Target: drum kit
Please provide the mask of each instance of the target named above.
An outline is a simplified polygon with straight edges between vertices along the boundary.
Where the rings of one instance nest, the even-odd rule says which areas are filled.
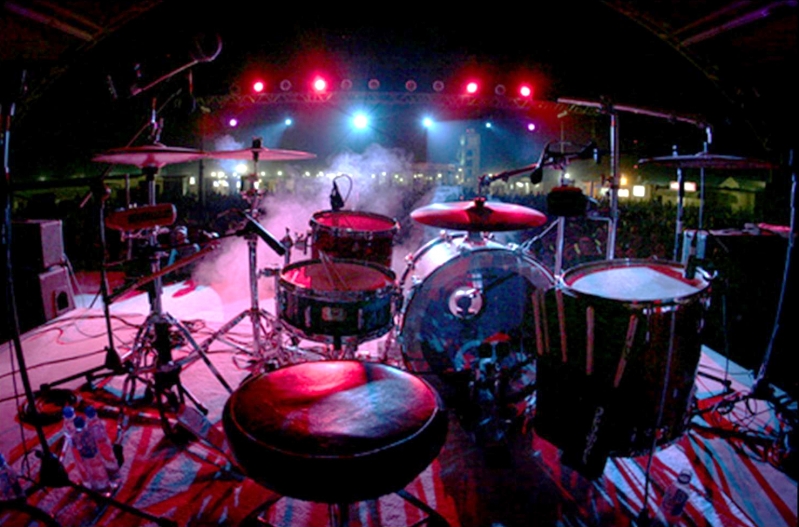
[[[548,216],[529,207],[487,200],[481,192],[472,200],[429,204],[409,213],[413,222],[441,230],[406,258],[404,273],[392,271],[393,250],[400,223],[376,212],[346,210],[334,184],[330,210],[321,210],[309,217],[309,231],[294,242],[288,234],[280,241],[259,223],[257,203],[262,196],[255,186],[258,161],[301,160],[316,157],[305,152],[266,149],[255,139],[251,148],[214,153],[155,145],[112,150],[94,158],[97,162],[136,165],[146,173],[151,192],[143,223],[135,209],[113,215],[105,225],[118,230],[143,225],[153,246],[156,227],[174,220],[174,212],[154,202],[154,175],[165,165],[207,158],[249,160],[255,165],[242,193],[250,208],[239,212],[245,225],[237,234],[247,239],[251,305],[199,345],[181,324],[161,309],[161,269],[155,257],[151,266],[151,314],[139,332],[131,354],[122,361],[129,403],[137,381],[143,381],[158,401],[166,432],[174,433],[165,416],[189,397],[203,414],[207,411],[180,384],[180,370],[189,363],[201,358],[230,393],[234,392],[206,356],[215,341],[231,344],[253,374],[307,359],[309,351],[324,359],[363,359],[358,347],[382,339],[377,357],[367,358],[387,362],[395,351],[405,369],[420,371],[414,364],[422,364],[465,397],[459,409],[478,439],[500,446],[508,441],[512,428],[522,421],[561,450],[563,462],[591,479],[600,476],[609,457],[642,455],[677,441],[687,430],[694,405],[694,384],[701,352],[701,333],[713,277],[695,266],[649,260],[614,259],[612,249],[605,260],[581,264],[563,271],[558,262],[553,272],[533,257],[527,245],[499,243],[493,233],[538,228],[550,222]],[[769,164],[745,158],[704,153],[691,156],[671,156],[640,161],[675,168],[772,168]],[[574,159],[587,159],[596,149],[593,143],[570,154],[546,150],[537,164],[482,179],[481,183],[530,171],[539,176],[545,165],[561,168]],[[563,237],[564,217],[579,214],[587,202],[579,192],[560,192],[550,211]],[[261,270],[255,258],[258,238],[285,260],[281,267]],[[262,309],[258,295],[258,279],[272,276],[275,286],[274,314]],[[252,323],[252,346],[243,346],[225,335],[246,318]],[[171,335],[177,333],[191,346],[187,356],[177,361],[171,356]],[[293,248],[311,249],[310,257],[291,262]],[[607,244],[615,242],[615,200]],[[305,340],[317,344],[315,351],[302,347]]]

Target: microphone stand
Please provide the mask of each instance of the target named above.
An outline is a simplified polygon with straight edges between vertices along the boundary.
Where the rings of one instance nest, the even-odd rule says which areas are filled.
[[[106,504],[155,523],[160,526],[177,527],[176,522],[149,514],[111,498],[84,485],[71,481],[61,461],[52,451],[45,435],[28,373],[22,346],[13,279],[12,250],[12,233],[9,158],[9,144],[11,123],[14,112],[15,103],[5,104],[0,103],[0,115],[2,122],[3,152],[4,174],[1,191],[3,198],[3,212],[2,239],[4,267],[6,278],[4,290],[5,304],[9,308],[8,320],[14,352],[19,365],[19,372],[25,393],[27,407],[25,413],[33,417],[32,421],[41,450],[37,455],[40,460],[39,478],[35,485],[26,491],[23,499],[0,503],[0,509],[14,509],[44,520],[48,524],[56,526],[60,525],[56,520],[39,509],[27,503],[27,497],[40,489],[71,487],[90,496],[93,500]],[[22,74],[22,87],[25,82],[25,72]]]

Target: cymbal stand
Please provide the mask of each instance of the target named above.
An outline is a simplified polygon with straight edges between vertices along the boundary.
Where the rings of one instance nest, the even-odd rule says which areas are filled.
[[[151,255],[151,273],[156,277],[149,292],[150,304],[150,314],[137,332],[130,352],[123,360],[128,372],[123,384],[122,398],[128,407],[133,405],[137,382],[142,382],[146,385],[145,400],[155,399],[162,428],[167,436],[174,437],[178,433],[167,417],[169,411],[178,411],[187,398],[205,415],[208,411],[183,385],[180,379],[182,368],[200,357],[226,390],[232,394],[232,389],[185,326],[162,309],[162,279],[160,275],[160,252],[155,249]],[[172,355],[173,346],[171,328],[174,328],[190,348],[190,352],[182,359],[175,361]],[[143,169],[147,178],[150,205],[155,205],[155,175],[158,167],[147,166]],[[129,420],[124,408],[119,417],[117,443],[121,440]],[[149,235],[149,246],[154,249],[157,245],[157,236],[155,227]]]
[[[11,333],[10,339],[19,365],[19,373],[25,393],[26,405],[25,413],[33,417],[31,418],[41,450],[37,455],[40,461],[39,476],[33,487],[26,489],[24,495],[16,500],[0,502],[0,510],[15,510],[56,527],[60,525],[55,519],[39,508],[28,503],[27,498],[35,492],[42,489],[71,487],[87,495],[97,502],[109,505],[159,525],[168,527],[177,526],[174,521],[158,517],[139,510],[79,483],[72,481],[61,461],[51,449],[43,429],[42,420],[38,411],[22,347],[13,280],[12,251],[11,190],[9,166],[9,145],[11,121],[14,114],[15,102],[0,101],[0,127],[2,127],[2,137],[4,175],[0,187],[0,196],[3,196],[3,223],[0,231],[3,251],[2,258],[6,280],[3,288],[5,305],[9,308],[7,323]],[[25,80],[25,72],[23,72],[20,94],[24,92]]]
[[[261,275],[269,276],[271,271],[258,272],[257,259],[257,241],[260,236],[277,255],[289,257],[283,242],[279,241],[258,222],[256,202],[260,195],[255,185],[258,177],[257,170],[261,140],[257,137],[252,142],[253,172],[247,179],[250,185],[242,193],[249,206],[249,211],[238,211],[245,220],[245,226],[237,233],[246,239],[248,250],[249,284],[250,294],[250,307],[242,312],[226,323],[206,340],[201,346],[202,351],[207,351],[213,342],[219,340],[235,348],[246,357],[242,364],[234,355],[234,361],[239,367],[244,363],[243,369],[274,368],[283,363],[282,350],[280,343],[280,331],[275,318],[260,307],[258,291],[258,280]],[[252,348],[247,348],[224,337],[247,316],[250,320],[252,329]],[[277,351],[277,356],[270,356],[269,351]]]

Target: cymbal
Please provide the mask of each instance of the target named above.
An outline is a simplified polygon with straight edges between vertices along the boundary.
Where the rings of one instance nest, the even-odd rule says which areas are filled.
[[[205,152],[187,148],[165,146],[159,142],[151,145],[117,148],[95,156],[92,161],[119,164],[134,165],[141,168],[148,167],[154,167],[159,168],[169,164],[174,164],[195,161],[206,156]]]
[[[637,162],[640,164],[653,164],[658,166],[662,166],[678,168],[696,168],[729,169],[771,169],[776,168],[776,165],[766,161],[756,159],[725,155],[712,154],[704,152],[693,155],[676,155],[642,159]]]
[[[266,161],[296,160],[311,159],[316,158],[315,154],[299,151],[279,149],[270,149],[261,147],[259,148],[248,148],[236,150],[207,152],[207,157],[214,159],[235,160],[247,160],[254,159]]]
[[[484,198],[476,198],[475,200],[432,204],[412,211],[411,216],[414,220],[423,224],[446,229],[471,231],[476,232],[482,231],[486,232],[520,230],[540,226],[547,222],[547,218],[543,213],[524,206],[497,202],[486,203]]]

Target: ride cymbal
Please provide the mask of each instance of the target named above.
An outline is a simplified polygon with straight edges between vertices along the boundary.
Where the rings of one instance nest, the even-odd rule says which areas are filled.
[[[766,161],[755,159],[735,156],[712,154],[703,152],[693,155],[676,155],[642,159],[637,162],[640,164],[654,164],[652,165],[680,168],[687,168],[732,169],[771,169],[776,168],[776,165]]]
[[[207,152],[207,157],[214,159],[237,160],[248,160],[252,159],[266,161],[275,161],[296,160],[311,159],[316,158],[315,154],[300,151],[277,149],[270,149],[261,147],[259,148],[248,148],[236,150]]]
[[[103,162],[107,163],[133,165],[140,168],[151,167],[159,168],[167,165],[194,161],[206,157],[206,153],[200,150],[178,147],[170,147],[159,143],[150,145],[116,148],[95,156],[92,160],[96,162]]]
[[[411,214],[412,219],[423,224],[446,229],[477,232],[482,231],[489,232],[519,230],[540,226],[547,222],[547,218],[543,213],[524,206],[497,202],[486,203],[484,198],[478,198],[471,201],[436,203],[414,210]]]

